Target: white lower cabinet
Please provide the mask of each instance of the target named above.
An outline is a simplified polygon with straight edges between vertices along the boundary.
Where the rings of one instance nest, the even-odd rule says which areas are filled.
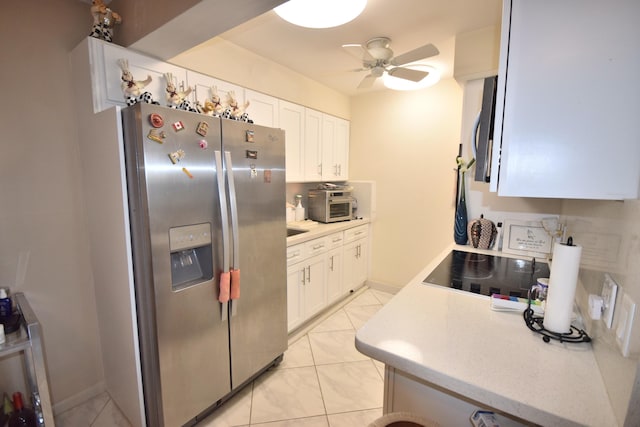
[[[345,295],[343,276],[343,269],[344,247],[343,249],[344,235],[343,231],[328,236],[329,246],[330,250],[327,254],[327,283],[328,303],[330,304],[335,302]]]
[[[348,292],[357,289],[366,281],[368,273],[368,226],[364,225],[350,229],[345,231],[345,237],[343,271],[343,287]]]
[[[303,243],[287,247],[287,286],[288,328],[289,332],[298,327],[322,310],[335,303],[366,282],[368,271],[368,225],[362,225]]]
[[[326,307],[327,303],[326,270],[327,257],[326,259],[327,243],[326,238],[318,238],[305,243],[293,246],[287,248],[288,267],[287,272],[287,292],[288,330],[290,331]]]

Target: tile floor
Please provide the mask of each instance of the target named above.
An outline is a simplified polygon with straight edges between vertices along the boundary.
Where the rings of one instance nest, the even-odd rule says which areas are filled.
[[[366,426],[382,414],[384,365],[360,353],[355,349],[354,340],[356,331],[391,298],[392,294],[370,289],[363,289],[342,306],[317,321],[306,330],[290,338],[289,346],[280,365],[262,375],[197,426],[206,427],[243,427],[247,426],[282,427],[343,427]],[[128,423],[106,393],[56,417],[56,427],[99,427],[106,426],[129,427]]]

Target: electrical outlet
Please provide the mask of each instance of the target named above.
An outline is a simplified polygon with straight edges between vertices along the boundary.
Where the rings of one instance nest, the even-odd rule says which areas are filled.
[[[618,286],[608,273],[604,273],[604,278],[605,276],[601,297],[602,295],[604,310],[602,314],[602,318],[608,329],[612,327],[613,316],[617,294],[617,290]]]
[[[626,293],[623,298],[621,307],[619,309],[616,331],[616,340],[625,358],[629,355],[629,345],[632,326],[636,309],[636,305]]]

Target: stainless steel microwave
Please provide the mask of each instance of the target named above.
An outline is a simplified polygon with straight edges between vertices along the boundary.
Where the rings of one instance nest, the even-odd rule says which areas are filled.
[[[352,219],[352,210],[353,198],[350,191],[341,189],[337,190],[321,190],[309,190],[308,197],[308,215],[310,219],[325,223],[344,221]]]

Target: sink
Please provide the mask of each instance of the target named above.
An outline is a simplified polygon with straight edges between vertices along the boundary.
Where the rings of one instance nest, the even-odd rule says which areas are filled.
[[[297,229],[287,228],[287,237],[293,236],[304,233],[308,232],[310,230],[303,230]]]

